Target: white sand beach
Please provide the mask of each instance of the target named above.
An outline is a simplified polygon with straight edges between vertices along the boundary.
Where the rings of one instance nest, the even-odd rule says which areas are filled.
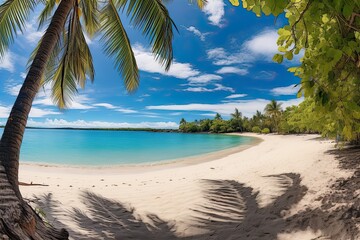
[[[338,179],[349,177],[353,172],[340,169],[334,156],[326,152],[334,147],[333,141],[321,139],[316,135],[267,135],[245,134],[249,136],[255,136],[264,140],[253,147],[212,156],[211,161],[187,160],[185,164],[177,163],[151,167],[82,168],[21,164],[20,169],[20,182],[32,183],[32,186],[22,186],[21,191],[25,199],[33,201],[33,205],[39,204],[39,209],[45,212],[49,223],[68,229],[73,239],[173,239],[191,237],[196,239],[313,239],[323,235],[320,226],[318,231],[305,226],[290,228],[286,220],[307,209],[315,209],[321,205],[322,196],[330,190],[330,186]],[[38,186],[34,184],[42,184],[48,186]]]

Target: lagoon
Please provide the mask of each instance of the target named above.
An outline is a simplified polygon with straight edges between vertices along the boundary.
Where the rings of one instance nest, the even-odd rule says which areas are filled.
[[[95,130],[41,129],[26,129],[20,157],[21,162],[39,163],[69,165],[104,166],[131,164],[150,164],[164,161],[180,159],[214,152],[242,145],[250,144],[254,139],[250,137],[216,134],[190,134],[159,132],[135,131]],[[1,135],[4,129],[0,129]]]

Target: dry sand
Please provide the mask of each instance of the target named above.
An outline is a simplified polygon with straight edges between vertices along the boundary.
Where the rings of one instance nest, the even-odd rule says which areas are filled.
[[[68,229],[73,239],[296,239],[327,239],[328,227],[320,220],[314,223],[309,217],[322,207],[324,196],[331,191],[330,187],[340,178],[348,178],[353,174],[353,170],[342,170],[333,154],[326,153],[334,147],[334,142],[321,139],[316,135],[286,136],[245,134],[249,136],[255,136],[263,140],[255,146],[245,149],[238,149],[206,156],[181,162],[164,164],[160,166],[148,166],[101,168],[77,168],[20,164],[20,181],[26,183],[43,184],[48,186],[22,186],[21,191],[24,197],[32,203],[41,214],[46,213],[46,218],[51,224]]]

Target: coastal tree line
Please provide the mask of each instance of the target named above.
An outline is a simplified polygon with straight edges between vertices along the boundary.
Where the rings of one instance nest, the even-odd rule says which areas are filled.
[[[282,119],[284,111],[282,109],[281,104],[275,100],[271,100],[266,106],[264,110],[264,113],[258,110],[254,115],[250,118],[244,116],[236,107],[229,120],[226,120],[217,112],[213,119],[206,119],[196,120],[192,122],[188,122],[183,118],[181,119],[179,127],[179,131],[187,133],[202,132],[222,133],[235,132],[249,132],[264,133],[277,132],[280,130],[280,126]]]
[[[331,113],[326,114],[316,111],[317,105],[313,99],[305,99],[302,103],[297,106],[291,106],[283,109],[280,103],[275,100],[271,100],[262,111],[257,110],[255,114],[251,117],[243,116],[241,112],[236,108],[230,116],[230,119],[226,120],[218,113],[211,119],[204,119],[192,121],[187,121],[183,118],[180,120],[179,131],[186,133],[204,132],[217,133],[242,132],[251,132],[267,134],[268,133],[293,134],[308,133],[319,133],[327,137],[335,138],[338,140],[346,140],[345,136],[338,131],[336,124],[336,120]],[[359,132],[357,132],[351,141],[355,142],[359,142],[360,138]]]

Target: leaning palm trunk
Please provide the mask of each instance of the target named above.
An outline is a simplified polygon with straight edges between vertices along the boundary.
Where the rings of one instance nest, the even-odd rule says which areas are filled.
[[[0,239],[19,239],[23,240],[28,239],[68,239],[68,234],[65,230],[57,231],[51,227],[45,225],[40,218],[22,198],[18,184],[18,174],[20,149],[29,113],[34,99],[41,85],[41,78],[44,72],[46,64],[58,40],[68,15],[74,4],[74,0],[62,0],[56,11],[48,28],[43,38],[37,53],[30,67],[29,71],[9,116],[0,144]]]

